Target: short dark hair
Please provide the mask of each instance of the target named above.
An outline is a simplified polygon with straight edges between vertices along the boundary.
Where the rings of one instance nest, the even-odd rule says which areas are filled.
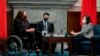
[[[44,16],[46,15],[50,16],[50,14],[46,12],[42,15]]]
[[[83,17],[86,17],[86,24],[90,23],[91,22],[90,17],[91,16],[87,16],[87,15]]]

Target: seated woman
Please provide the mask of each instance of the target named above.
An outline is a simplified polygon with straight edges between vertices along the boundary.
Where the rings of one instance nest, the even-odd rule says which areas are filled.
[[[35,40],[35,36],[34,33],[35,29],[30,27],[29,23],[27,19],[27,16],[25,11],[19,11],[14,21],[14,30],[16,34],[21,36],[24,35],[29,37],[28,40],[29,41],[23,44],[25,44],[24,48],[29,42],[29,47],[26,48],[32,49],[33,48],[33,44]],[[24,39],[22,38],[21,38],[22,40]]]
[[[72,43],[73,43],[75,48],[77,49],[81,46],[79,46],[81,41],[90,40],[90,38],[94,35],[93,30],[93,26],[90,20],[90,16],[84,16],[82,20],[82,28],[80,32],[74,32],[73,29],[70,33],[74,35],[75,38],[74,39]]]

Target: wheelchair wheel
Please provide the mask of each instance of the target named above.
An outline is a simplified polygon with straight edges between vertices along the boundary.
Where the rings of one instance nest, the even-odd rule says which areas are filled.
[[[23,45],[21,40],[18,36],[14,35],[12,35],[8,37],[7,42],[7,53],[11,55],[17,55],[18,56],[22,51],[22,49]]]

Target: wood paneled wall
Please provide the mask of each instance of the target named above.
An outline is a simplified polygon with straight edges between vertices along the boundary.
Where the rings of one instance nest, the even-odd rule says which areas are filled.
[[[97,24],[100,24],[100,12],[98,12],[97,15]]]
[[[68,33],[72,30],[76,31],[77,32],[81,30],[80,19],[81,13],[79,12],[68,12],[67,17],[67,23],[68,21],[67,25],[68,29],[67,27]],[[97,12],[97,24],[100,24],[100,12]]]
[[[67,25],[68,29],[67,27],[68,33],[69,35],[70,33],[69,32],[72,30],[76,31],[74,32],[79,32],[81,30],[80,21],[80,14],[81,16],[80,12],[68,12],[67,19],[67,23],[68,21]]]
[[[8,3],[7,5],[7,33],[9,37],[12,33],[13,29],[13,9]]]

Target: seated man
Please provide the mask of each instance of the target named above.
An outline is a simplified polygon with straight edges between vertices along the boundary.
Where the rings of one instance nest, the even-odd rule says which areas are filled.
[[[53,30],[50,23],[48,21],[49,15],[50,17],[49,13],[44,13],[43,16],[43,20],[37,23],[37,29],[36,29],[39,34],[40,32],[40,35],[44,35],[48,34],[53,33]],[[42,47],[46,50],[43,51],[43,55],[48,49],[48,43],[43,41],[44,43],[44,47]],[[52,52],[56,51],[55,50],[56,44],[57,43],[52,44]],[[43,40],[47,38],[45,37],[43,38],[39,38],[42,39],[43,39]],[[41,42],[41,44],[42,44],[42,43]]]
[[[19,11],[14,21],[14,29],[15,33],[19,36],[20,34],[20,36],[24,35],[29,37],[27,42],[23,44],[25,45],[24,47],[26,48],[26,44],[27,46],[29,43],[29,47],[27,47],[27,48],[32,49],[33,48],[33,44],[35,40],[34,33],[35,29],[30,27],[29,23],[27,19],[27,16],[25,11]],[[20,39],[23,40],[23,38]]]

